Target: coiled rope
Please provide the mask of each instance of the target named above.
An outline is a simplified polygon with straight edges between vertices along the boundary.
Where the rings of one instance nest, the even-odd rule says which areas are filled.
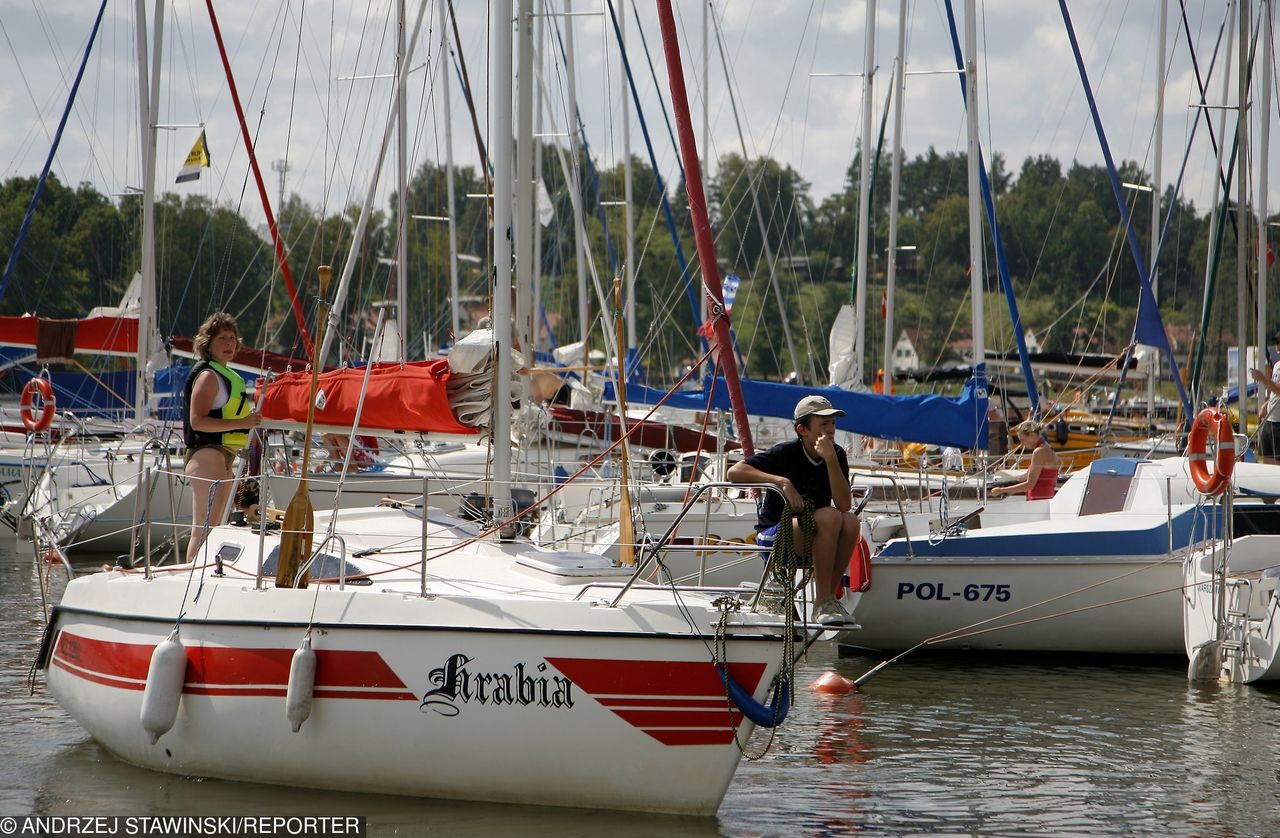
[[[722,597],[714,603],[722,610],[715,630],[714,663],[726,690],[726,703],[731,713],[735,706],[748,719],[758,726],[770,729],[770,737],[759,753],[753,754],[747,751],[735,728],[735,741],[744,757],[751,760],[758,759],[768,752],[776,728],[785,718],[794,699],[795,629],[799,599],[812,574],[811,552],[816,529],[816,519],[812,503],[807,500],[798,517],[802,537],[807,549],[802,561],[795,548],[792,521],[795,516],[790,504],[784,502],[782,514],[768,562],[766,575],[779,589],[784,620],[782,660],[772,686],[774,695],[769,705],[760,704],[734,680],[728,669],[726,638],[729,614],[741,608],[741,601],[731,597]]]

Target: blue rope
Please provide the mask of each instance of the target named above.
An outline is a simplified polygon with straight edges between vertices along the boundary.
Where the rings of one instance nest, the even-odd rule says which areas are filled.
[[[1040,409],[1037,388],[1026,345],[1024,330],[1017,305],[1002,238],[999,230],[993,197],[985,161],[979,149],[979,167],[983,199],[991,231],[993,246],[996,254],[997,270],[1009,311],[1023,375],[1027,387],[1032,415],[1040,415]],[[952,0],[945,0],[946,9],[956,66],[958,70],[962,99],[967,97],[965,71]],[[975,357],[975,363],[981,363],[983,359]]]
[[[1168,341],[1150,283],[1150,275],[1133,227],[1110,149],[1065,0],[1058,1],[1106,165],[1109,180],[1125,231],[1130,251],[1139,275],[1140,285],[1140,300],[1133,334],[1134,339],[1164,349],[1188,423],[1193,417],[1192,406],[1180,376],[1176,359]],[[1150,315],[1144,319],[1143,310],[1149,311]]]
[[[104,13],[107,0],[102,0],[77,73],[46,160],[7,262],[3,274],[0,278],[0,300],[4,295],[15,268],[55,156],[83,77],[92,48],[97,36]]]
[[[729,698],[748,719],[760,727],[771,728],[781,724],[785,719],[789,711],[791,690],[789,681],[783,680],[776,684],[772,701],[768,706],[762,704],[736,682],[724,664],[717,664],[716,667]]]

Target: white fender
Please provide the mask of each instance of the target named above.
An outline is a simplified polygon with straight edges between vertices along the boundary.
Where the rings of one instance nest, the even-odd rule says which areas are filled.
[[[155,744],[162,735],[171,729],[175,722],[183,689],[187,660],[186,653],[175,628],[166,640],[157,646],[153,652],[149,666],[147,679],[141,706],[140,719],[143,728],[149,734],[151,744]]]
[[[312,648],[309,634],[292,656],[286,699],[286,716],[292,727],[293,732],[298,732],[301,726],[309,717],[312,711],[316,666],[316,655]]]

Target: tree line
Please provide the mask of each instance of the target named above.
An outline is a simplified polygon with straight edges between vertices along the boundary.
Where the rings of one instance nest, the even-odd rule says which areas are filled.
[[[716,162],[707,189],[722,274],[734,273],[743,280],[730,318],[750,376],[778,378],[793,370],[783,337],[780,297],[806,376],[810,365],[824,378],[828,331],[839,307],[852,300],[856,264],[859,159],[854,158],[839,191],[818,201],[801,175],[784,162],[727,155]],[[1118,352],[1128,343],[1138,296],[1138,277],[1105,168],[1029,156],[1014,173],[999,153],[990,156],[990,180],[1007,261],[1022,319],[1045,351]],[[250,343],[277,351],[299,353],[299,336],[267,232],[250,225],[236,207],[197,195],[165,194],[157,199],[158,320],[163,334],[191,335],[210,310],[233,311]],[[113,305],[140,264],[141,200],[134,194],[113,200],[87,183],[72,187],[50,177],[0,312],[76,318],[95,305]],[[931,149],[903,161],[899,210],[895,331],[909,330],[925,367],[947,362],[952,345],[968,336],[970,293],[965,155]],[[416,169],[409,186],[409,213],[408,238],[408,322],[401,326],[412,355],[422,355],[450,342],[448,227],[436,219],[452,214],[459,228],[460,294],[482,307],[490,296],[492,232],[489,202],[471,197],[486,190],[474,167],[457,168],[454,205],[449,207],[444,167],[429,161]],[[645,161],[632,159],[639,344],[652,378],[659,380],[701,352],[686,288],[702,284],[682,183],[662,183]],[[543,146],[540,172],[555,211],[551,224],[535,226],[541,245],[541,303],[551,341],[577,339],[577,263],[569,183],[578,182],[594,261],[605,288],[624,258],[622,165],[597,171],[585,154],[566,178],[564,149]],[[1209,216],[1166,187],[1161,196],[1162,217],[1173,207],[1157,268],[1160,304],[1165,323],[1184,327],[1200,322],[1209,249]],[[276,213],[309,318],[315,301],[315,268],[345,264],[359,208],[326,214],[294,195]],[[376,212],[359,250],[343,335],[345,356],[360,357],[374,322],[371,304],[393,295],[397,202],[388,195],[387,210]],[[875,373],[885,326],[879,310],[886,280],[890,167],[883,157],[875,165],[867,294],[869,375]],[[997,281],[990,232],[984,228],[988,349],[1011,350],[1015,344]],[[0,258],[6,261],[34,187],[34,177],[15,177],[0,185]],[[1129,161],[1120,166],[1137,238],[1147,254],[1152,191],[1149,174]],[[1209,331],[1218,345],[1235,322],[1235,293],[1220,293]],[[1234,290],[1235,218],[1230,212],[1219,273]],[[668,210],[689,266],[682,273],[668,228]],[[590,292],[592,318],[613,316]],[[1245,223],[1243,233],[1256,236],[1256,224]]]

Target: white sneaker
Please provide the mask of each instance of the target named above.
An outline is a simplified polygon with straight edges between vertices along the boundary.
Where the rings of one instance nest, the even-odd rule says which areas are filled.
[[[834,599],[828,599],[816,605],[813,611],[812,622],[824,625],[836,625],[845,623],[848,619],[846,613]]]
[[[840,600],[833,599],[834,603],[844,618],[842,629],[846,630],[858,630],[862,627],[856,621],[856,615]]]

